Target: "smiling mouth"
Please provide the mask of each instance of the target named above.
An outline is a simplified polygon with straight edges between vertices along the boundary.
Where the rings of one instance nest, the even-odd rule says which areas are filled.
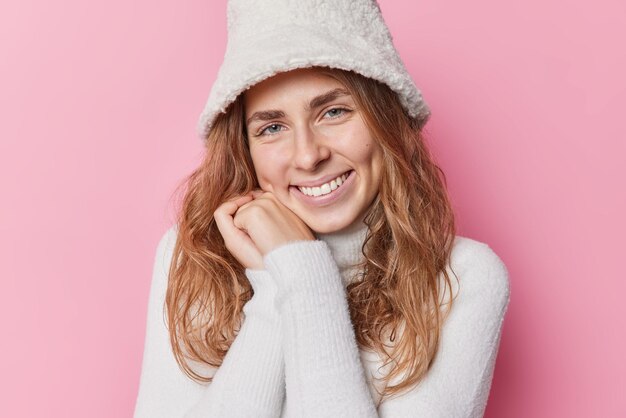
[[[308,196],[318,197],[319,196],[326,195],[339,188],[345,181],[350,175],[352,170],[351,170],[331,181],[318,186],[312,187],[297,186],[298,189],[304,194]]]

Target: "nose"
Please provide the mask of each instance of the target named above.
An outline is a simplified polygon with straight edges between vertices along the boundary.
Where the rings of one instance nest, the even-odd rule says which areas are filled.
[[[297,131],[294,143],[293,163],[295,167],[305,170],[310,170],[314,169],[322,162],[329,158],[330,154],[330,150],[322,136],[314,130],[307,126]]]

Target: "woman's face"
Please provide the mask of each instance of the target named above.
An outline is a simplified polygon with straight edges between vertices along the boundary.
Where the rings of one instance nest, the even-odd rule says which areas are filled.
[[[340,82],[314,69],[309,68],[280,73],[253,86],[244,95],[245,116],[250,152],[261,190],[272,192],[277,199],[299,217],[315,232],[327,233],[350,229],[361,225],[367,210],[377,195],[382,166],[382,150],[366,126],[353,98]]]

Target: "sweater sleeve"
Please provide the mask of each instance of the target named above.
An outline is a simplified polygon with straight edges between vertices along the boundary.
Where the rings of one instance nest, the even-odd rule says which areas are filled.
[[[282,319],[283,343],[288,410],[294,409],[296,417],[352,417],[359,418],[378,417],[375,405],[368,387],[348,309],[345,291],[338,268],[326,243],[322,241],[295,241],[274,249],[264,256],[265,267],[277,284],[278,290],[276,305]]]
[[[277,248],[265,256],[266,268],[277,282],[279,289],[276,303],[282,318],[288,410],[292,402],[300,416],[315,416],[403,418],[416,417],[443,418],[481,418],[484,414],[491,385],[504,317],[510,300],[508,272],[503,262],[487,245],[464,239],[453,253],[452,263],[460,281],[455,301],[442,330],[441,344],[435,360],[428,373],[420,383],[407,391],[384,401],[376,411],[365,387],[362,368],[357,355],[357,347],[349,317],[344,288],[337,285],[341,279],[329,252],[324,243],[318,241],[296,242]],[[454,292],[455,279],[451,275]]]
[[[208,384],[200,384],[192,380],[180,369],[171,349],[168,330],[164,318],[164,304],[167,287],[167,276],[176,238],[175,226],[168,230],[159,243],[156,254],[149,299],[146,335],[140,381],[134,414],[134,418],[219,417],[280,417],[285,394],[283,354],[281,344],[280,319],[273,305],[277,290],[266,271],[245,270],[255,294],[243,307],[244,317],[240,330],[224,358],[222,365],[216,370],[202,365],[197,366],[204,375],[213,375],[213,381]]]
[[[457,253],[459,260],[453,260],[459,267],[458,271],[460,290],[442,332],[441,345],[434,362],[424,379],[415,387],[397,397],[385,400],[379,407],[380,417],[476,418],[483,417],[486,407],[497,355],[503,321],[510,299],[508,272],[503,262],[488,245],[467,239],[459,245],[465,248]],[[451,276],[454,289],[456,280]]]

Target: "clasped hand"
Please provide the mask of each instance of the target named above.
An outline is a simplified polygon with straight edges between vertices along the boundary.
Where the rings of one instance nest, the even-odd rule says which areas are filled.
[[[228,250],[245,268],[260,270],[264,269],[263,257],[273,249],[292,241],[311,240],[315,239],[312,231],[297,215],[277,200],[273,193],[256,190],[245,195],[234,198],[220,205],[214,212],[214,218]]]

